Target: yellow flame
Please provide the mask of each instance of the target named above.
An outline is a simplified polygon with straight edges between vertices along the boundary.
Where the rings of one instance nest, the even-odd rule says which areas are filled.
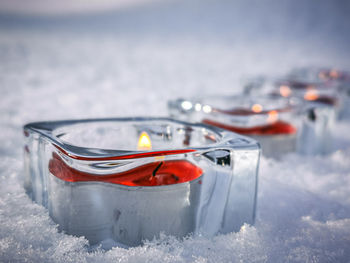
[[[310,90],[306,92],[304,96],[304,99],[309,101],[313,101],[317,99],[318,99],[319,96],[318,95],[316,90]]]
[[[256,113],[260,113],[262,111],[263,107],[262,106],[258,104],[254,104],[251,109],[252,109],[252,111]]]
[[[276,122],[278,119],[278,112],[275,110],[271,110],[273,111],[269,111],[268,116],[268,117],[267,121],[270,122]]]
[[[137,149],[141,151],[151,150],[152,148],[152,146],[150,138],[148,134],[146,133],[148,132],[142,132],[139,138],[138,143]]]
[[[286,85],[282,85],[281,87],[280,85],[280,92],[281,96],[285,97],[289,97],[291,94],[292,93],[290,87]]]

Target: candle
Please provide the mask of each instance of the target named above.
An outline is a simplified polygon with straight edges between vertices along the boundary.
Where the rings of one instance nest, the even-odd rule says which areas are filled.
[[[255,104],[250,108],[241,108],[230,110],[223,110],[215,109],[212,111],[220,112],[229,115],[234,115],[239,117],[246,116],[251,118],[255,116],[266,116],[266,123],[258,125],[252,124],[248,126],[244,125],[240,127],[238,122],[226,123],[216,121],[212,119],[206,119],[202,120],[203,123],[211,125],[248,136],[258,140],[262,148],[262,153],[266,156],[277,158],[283,153],[294,151],[296,150],[296,140],[297,128],[286,121],[280,120],[279,113],[286,113],[291,109],[288,107],[275,110],[263,110],[263,107],[259,104]]]
[[[325,89],[330,95],[326,96],[319,94],[320,96],[316,101],[327,104],[335,106],[337,109],[337,118],[346,118],[350,116],[350,72],[345,71],[332,68],[298,68],[290,72],[288,78],[299,82],[308,83],[314,83],[319,86],[323,87],[323,94]]]
[[[187,161],[178,160],[150,163],[124,172],[104,175],[103,176],[80,171],[70,167],[55,153],[49,163],[49,170],[53,175],[62,180],[69,182],[90,182],[88,181],[103,182],[131,186],[155,186],[175,184],[187,182],[196,179],[201,176],[202,170],[198,167]]]
[[[221,97],[218,96],[214,97],[203,98],[197,101],[185,100],[179,100],[169,103],[169,109],[173,116],[184,118],[188,120],[200,122],[251,137],[259,141],[262,147],[262,152],[265,156],[278,157],[283,153],[295,151],[297,146],[297,138],[299,122],[295,118],[296,113],[295,106],[287,99],[282,98],[278,96],[268,95],[269,96],[251,97],[247,96]]]
[[[304,82],[295,80],[290,80],[286,81],[280,81],[276,83],[279,87],[279,94],[284,97],[288,97],[295,96],[302,98],[306,101],[316,102],[332,106],[337,107],[339,103],[339,99],[337,97],[337,93],[335,89],[332,85],[328,85],[317,83]],[[329,90],[333,88],[335,90]]]
[[[269,79],[251,84],[246,84],[245,93],[256,97],[259,94],[271,94],[275,96],[280,96],[287,99],[299,101],[297,109],[301,123],[299,127],[297,143],[297,151],[304,154],[317,154],[328,153],[332,148],[332,133],[333,125],[336,119],[344,116],[349,108],[345,105],[350,105],[350,101],[347,95],[340,89],[338,84],[333,81],[322,82],[317,78],[309,78],[296,74],[292,74],[284,79]]]
[[[257,142],[233,133],[211,128],[201,124],[193,124],[166,118],[126,118],[47,122],[27,124],[24,129],[26,143],[25,152],[25,190],[33,200],[47,208],[50,216],[58,225],[58,229],[68,234],[86,237],[92,246],[108,239],[129,246],[140,245],[146,239],[151,240],[162,233],[182,238],[192,233],[210,236],[239,230],[244,223],[252,224],[254,220],[256,201],[257,177],[260,150]]]
[[[203,123],[211,125],[218,127],[238,133],[246,135],[274,135],[291,134],[295,134],[297,130],[294,126],[286,122],[282,121],[277,121],[271,124],[249,127],[242,127],[231,125],[226,124],[208,119],[203,119]]]
[[[61,157],[57,153],[53,153],[52,158],[49,162],[49,171],[54,175],[62,180],[69,182],[87,182],[91,181],[102,182],[131,186],[156,186],[182,183],[194,180],[201,176],[203,172],[202,169],[185,160],[175,160],[151,162],[123,172],[110,174],[98,175],[77,170],[67,165]],[[146,132],[142,132],[138,141],[138,150],[151,150],[152,146],[149,136]],[[166,155],[166,151],[156,153],[159,155]],[[184,154],[189,151],[183,151]],[[101,162],[106,160],[100,159]]]
[[[246,135],[266,135],[289,134],[294,134],[297,130],[294,126],[287,122],[280,120],[278,116],[279,112],[287,112],[292,109],[289,107],[282,108],[275,110],[264,110],[260,104],[254,104],[249,108],[236,108],[227,110],[223,109],[212,109],[213,112],[218,112],[229,115],[236,116],[242,116],[267,115],[267,123],[263,125],[259,125],[247,127],[243,127],[222,123],[218,121],[207,119],[205,119],[201,122],[235,132]]]
[[[333,68],[317,68],[310,67],[306,68],[298,68],[291,71],[288,75],[289,78],[296,79],[309,82],[331,82],[335,81],[344,82],[350,82],[350,72],[348,72],[341,70]]]

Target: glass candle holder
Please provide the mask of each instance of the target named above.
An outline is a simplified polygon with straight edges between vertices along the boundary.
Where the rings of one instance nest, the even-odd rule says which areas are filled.
[[[270,78],[262,80],[260,77],[258,81],[251,81],[245,85],[245,94],[255,96],[268,94],[294,100],[297,99],[301,101],[300,105],[303,115],[311,116],[308,118],[304,118],[303,126],[304,134],[301,138],[307,146],[300,148],[301,152],[308,154],[329,153],[332,148],[332,132],[335,122],[339,117],[343,107],[343,102],[342,97],[335,85],[331,84],[302,82],[297,80],[285,79],[274,79]]]
[[[225,233],[239,230],[244,223],[253,224],[255,216],[257,185],[257,177],[260,149],[256,141],[230,132],[200,124],[192,124],[167,118],[117,118],[115,119],[101,119],[31,123],[24,126],[25,144],[25,189],[34,201],[46,207],[53,220],[59,225],[59,229],[69,234],[86,237],[92,245],[108,239],[127,246],[140,245],[143,240],[158,237],[161,232],[181,238],[191,233],[212,236],[218,233]]]
[[[169,110],[171,116],[181,119],[208,124],[248,136],[257,140],[262,145],[262,153],[266,156],[278,158],[282,154],[296,151],[302,153],[317,153],[322,151],[328,147],[328,140],[324,141],[325,132],[319,133],[318,129],[320,125],[313,125],[317,117],[314,109],[305,110],[302,102],[296,98],[291,98],[287,99],[277,95],[266,95],[256,96],[242,95],[240,96],[214,96],[198,99],[180,99],[168,102]]]
[[[350,72],[343,71],[338,69],[326,68],[309,67],[307,68],[298,68],[291,71],[287,76],[287,78],[292,79],[298,82],[303,83],[314,83],[321,86],[324,90],[328,90],[329,93],[334,93],[331,95],[339,100],[338,107],[339,107],[338,114],[339,118],[348,117],[350,116]]]
[[[289,72],[288,77],[302,81],[311,82],[331,82],[335,81],[344,82],[350,82],[350,72],[348,72],[341,70],[333,68],[310,67],[304,67],[302,68],[296,68]]]
[[[262,94],[270,94],[288,98],[297,98],[301,100],[310,107],[327,106],[332,107],[337,113],[342,107],[342,100],[338,88],[338,86],[330,82],[326,83],[305,81],[298,78],[264,78],[259,78],[256,80],[253,78],[244,83],[244,94],[252,95],[254,96]]]

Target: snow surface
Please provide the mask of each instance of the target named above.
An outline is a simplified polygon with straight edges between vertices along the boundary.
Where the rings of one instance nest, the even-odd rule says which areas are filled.
[[[296,66],[321,65],[350,69],[349,38],[350,19],[346,15],[350,10],[350,5],[344,1],[217,1],[205,0],[199,6],[198,1],[185,1],[147,6],[93,17],[43,19],[0,17],[0,157],[0,261],[23,262],[265,262],[350,262],[350,121],[338,122],[334,132],[334,152],[325,156],[300,156],[292,153],[278,160],[262,158],[260,167],[257,218],[255,226],[245,225],[240,232],[217,236],[212,239],[190,237],[182,241],[166,236],[139,247],[127,249],[117,247],[107,251],[98,248],[89,251],[86,239],[60,233],[44,208],[32,202],[26,195],[22,186],[22,125],[32,121],[95,117],[132,116],[140,115],[167,116],[166,100],[177,97],[218,93],[225,94],[240,92],[239,81],[242,76],[257,74],[281,74]]]

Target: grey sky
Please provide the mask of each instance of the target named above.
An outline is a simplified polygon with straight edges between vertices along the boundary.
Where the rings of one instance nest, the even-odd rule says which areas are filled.
[[[80,13],[87,13],[112,9],[118,9],[142,4],[144,3],[158,1],[156,0],[88,0],[90,1],[84,0],[26,0],[0,0],[0,12],[3,13],[15,14],[38,15],[56,15]]]

